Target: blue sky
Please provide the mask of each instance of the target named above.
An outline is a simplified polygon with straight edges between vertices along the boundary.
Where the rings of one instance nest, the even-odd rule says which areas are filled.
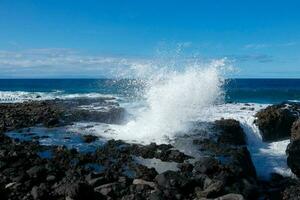
[[[300,1],[253,0],[249,1],[231,0],[191,0],[187,1],[165,0],[127,0],[111,0],[107,1],[97,0],[0,0],[0,78],[39,78],[68,77],[95,78],[112,75],[116,70],[121,70],[140,63],[147,63],[162,57],[177,60],[178,56],[182,59],[190,58],[204,60],[226,58],[236,67],[237,71],[229,76],[236,77],[265,77],[300,78]],[[181,47],[180,54],[175,50]]]

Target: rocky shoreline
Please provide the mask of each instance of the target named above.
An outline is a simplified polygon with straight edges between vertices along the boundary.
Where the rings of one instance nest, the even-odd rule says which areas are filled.
[[[8,137],[5,132],[33,126],[40,124],[46,127],[54,127],[66,125],[78,121],[92,121],[108,123],[120,123],[127,113],[111,99],[98,99],[93,102],[85,99],[69,100],[56,100],[47,101],[37,101],[9,104],[0,104],[0,199],[46,200],[115,199],[129,200],[140,199],[158,200],[163,199],[204,199],[234,200],[251,199],[300,199],[300,184],[297,178],[284,177],[278,174],[272,174],[271,179],[266,182],[258,178],[247,147],[247,140],[245,134],[238,121],[231,119],[221,119],[213,123],[210,129],[216,133],[216,137],[212,138],[195,137],[192,142],[199,150],[200,157],[195,158],[180,151],[169,144],[155,144],[145,145],[131,144],[116,140],[110,140],[92,152],[80,152],[75,149],[69,149],[63,146],[42,146],[37,140],[25,141]],[[269,107],[258,112],[256,123],[261,130],[264,141],[277,141],[291,137],[291,142],[287,149],[287,164],[295,175],[300,176],[300,124],[298,113],[300,106],[296,104],[282,104]],[[177,170],[169,170],[159,173],[155,169],[136,162],[136,158],[147,159],[157,159],[161,161],[177,163]],[[104,105],[106,109],[93,111],[84,109],[86,105],[97,102],[98,106]],[[85,136],[83,142],[92,143],[96,138],[92,136]]]

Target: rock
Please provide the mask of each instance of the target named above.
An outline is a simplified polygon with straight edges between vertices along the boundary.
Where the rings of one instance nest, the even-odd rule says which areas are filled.
[[[51,117],[53,118],[46,118],[43,123],[45,125],[43,126],[49,127],[53,127],[58,126],[60,122],[58,118]]]
[[[211,157],[202,157],[196,162],[195,162],[194,166],[194,170],[197,172],[204,174],[209,174],[216,173],[219,169],[219,163],[215,158]]]
[[[155,156],[163,161],[172,161],[176,162],[181,163],[188,159],[193,158],[190,156],[186,155],[178,150],[168,150],[164,151],[159,152],[161,153],[155,154],[158,156]]]
[[[119,186],[119,183],[117,182],[113,182],[115,183],[110,183],[96,187],[97,188],[94,188],[95,191],[100,193],[105,196],[110,195],[114,192],[118,190]]]
[[[263,141],[268,142],[276,141],[284,139],[290,137],[291,133],[291,129],[294,122],[298,117],[297,118],[297,113],[298,111],[293,107],[288,107],[288,106],[284,104],[279,104],[281,105],[273,105],[266,108],[260,111],[256,114],[257,120],[256,118],[255,123],[259,128],[260,129]]]
[[[300,199],[300,185],[293,185],[288,187],[284,190],[284,191],[282,195],[282,199],[285,200],[296,200]]]
[[[294,140],[296,141],[292,141],[288,146],[286,152],[288,157],[287,158],[287,164],[293,173],[300,177],[300,140]]]
[[[26,171],[26,173],[30,176],[28,177],[35,178],[40,178],[40,179],[44,177],[46,175],[46,171],[45,167],[41,166],[33,166],[33,167]]]
[[[137,185],[147,185],[151,187],[152,188],[156,188],[156,184],[153,182],[147,181],[140,179],[134,179],[132,184]]]
[[[56,180],[56,177],[53,175],[48,175],[46,179],[48,182],[52,182]]]
[[[32,195],[33,199],[37,200],[40,199],[49,199],[46,197],[49,197],[49,191],[48,193],[47,188],[45,184],[43,183],[38,187],[39,186],[34,186],[31,191],[30,194]]]
[[[90,186],[82,182],[73,182],[75,183],[70,183],[62,186],[64,187],[60,188],[63,190],[65,196],[69,198],[70,199],[76,200],[87,199],[94,199],[95,194],[94,196],[93,188]]]
[[[96,139],[99,137],[92,135],[83,135],[82,138],[85,143],[90,143],[96,141]]]
[[[189,184],[189,181],[183,176],[180,173],[172,171],[167,171],[165,172],[160,174],[155,177],[155,179],[157,183],[161,188],[174,189],[185,191],[190,189],[192,188],[188,188]]]
[[[204,187],[204,190],[197,188],[196,189],[196,194],[199,199],[204,198],[215,198],[221,195],[222,194],[224,185],[222,181],[212,181],[210,184]]]
[[[254,165],[252,161],[251,156],[247,148],[248,147],[240,147],[242,148],[237,148],[233,151],[232,152],[231,159],[232,157],[231,163],[230,161],[228,165],[236,174],[237,175],[243,177],[250,177],[254,179],[256,179],[256,171]]]
[[[246,145],[245,134],[242,128],[241,127],[239,122],[233,119],[222,119],[220,120],[215,121],[215,125],[218,131],[219,130],[220,131],[218,139],[218,143],[233,145]]]
[[[105,184],[105,180],[106,181],[104,177],[97,177],[99,178],[95,178],[88,181],[88,184],[92,186],[92,187],[96,187],[103,184],[104,182]]]
[[[17,182],[12,182],[10,183],[9,183],[6,185],[5,186],[6,189],[11,187],[15,185],[16,183]]]
[[[182,171],[180,172],[192,172],[192,171],[194,167],[192,164],[188,163],[180,163],[176,166]]]
[[[244,197],[242,195],[238,194],[234,194],[230,193],[232,194],[227,194],[223,196],[217,198],[214,200],[244,200]]]
[[[291,133],[291,141],[298,140],[300,139],[300,119],[296,121],[295,121],[292,126]]]

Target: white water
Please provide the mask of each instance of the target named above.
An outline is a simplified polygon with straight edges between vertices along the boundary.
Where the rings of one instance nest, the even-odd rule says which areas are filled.
[[[0,91],[0,103],[12,103],[28,101],[33,100],[50,100],[58,98],[61,99],[83,98],[99,98],[106,97],[111,98],[114,96],[95,93],[79,93],[67,94],[62,91],[44,92],[35,92],[15,91]]]
[[[222,91],[221,87],[223,83],[223,79],[220,73],[220,68],[225,65],[223,60],[221,61],[215,61],[205,66],[194,65],[180,72],[176,71],[162,70],[158,73],[151,74],[147,82],[147,87],[145,91],[145,102],[147,108],[140,112],[136,118],[132,120],[124,126],[118,127],[113,138],[130,141],[134,141],[146,143],[154,142],[158,143],[162,143],[179,135],[185,132],[189,129],[189,122],[201,114],[202,111],[220,101],[222,95]]]
[[[285,176],[291,176],[293,175],[286,162],[287,157],[285,152],[288,144],[289,144],[289,140],[285,140],[276,142],[271,142],[269,143],[263,142],[258,127],[254,123],[255,115],[259,110],[264,108],[268,106],[268,104],[250,104],[250,106],[246,106],[241,103],[236,104],[225,104],[212,107],[206,111],[209,113],[215,113],[212,115],[205,115],[210,117],[205,120],[209,121],[213,121],[222,118],[229,119],[229,118],[238,120],[247,136],[247,145],[257,172],[258,176],[263,179],[268,179],[271,173],[273,172],[281,174]],[[240,109],[245,108],[247,109]]]

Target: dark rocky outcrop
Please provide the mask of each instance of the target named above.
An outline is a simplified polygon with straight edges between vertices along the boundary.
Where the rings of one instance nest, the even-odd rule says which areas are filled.
[[[68,100],[59,100],[36,101],[32,101],[21,103],[10,103],[0,104],[0,130],[12,130],[27,127],[33,126],[38,124],[42,124],[47,127],[53,127],[71,123],[79,121],[91,121],[107,123],[121,123],[124,118],[125,114],[125,110],[117,105],[114,104],[110,105],[102,99],[103,100],[97,99],[98,101],[102,102],[103,106],[109,106],[102,110],[88,110],[83,107],[87,100],[80,99]]]
[[[255,120],[255,124],[259,127],[263,140],[264,141],[268,142],[269,141],[276,141],[284,139],[289,138],[291,134],[291,129],[294,122],[298,119],[300,106],[297,104],[281,104],[277,105],[273,105],[266,108],[260,111],[256,114],[257,119]]]
[[[245,145],[246,143],[245,134],[242,128],[241,127],[239,122],[233,119],[223,119],[215,121],[215,125],[216,127],[220,132],[218,139],[218,143],[230,144],[235,145]]]
[[[204,139],[200,136],[195,136],[194,145],[199,148],[199,157],[192,158],[169,144],[153,144],[145,145],[129,144],[119,140],[109,140],[102,146],[97,147],[93,152],[83,153],[73,149],[68,149],[63,146],[44,146],[39,144],[39,138],[27,142],[9,138],[2,132],[23,127],[27,127],[41,123],[50,127],[56,126],[78,120],[96,120],[114,122],[120,117],[121,113],[111,118],[109,116],[93,118],[94,111],[79,111],[87,100],[71,101],[58,101],[32,102],[17,104],[10,104],[0,105],[1,110],[0,121],[0,199],[16,199],[31,200],[35,199],[56,200],[75,200],[80,199],[103,200],[118,199],[123,200],[144,199],[157,200],[172,199],[185,200],[208,199],[230,200],[255,199],[296,199],[300,184],[296,181],[275,174],[271,180],[263,182],[257,179],[256,174],[246,143],[245,135],[238,121],[230,119],[223,119],[216,121],[210,130],[215,133],[217,137]],[[148,167],[136,161],[136,156],[144,158],[154,158],[169,162],[177,162],[178,171],[166,171],[160,174],[153,168]],[[298,147],[298,139],[294,138],[287,152],[289,156],[291,169],[298,173]],[[45,158],[40,156],[42,151],[51,151],[51,158]],[[87,142],[93,142],[96,137],[87,135],[83,139]]]
[[[293,140],[288,146],[286,152],[288,157],[287,158],[287,163],[288,165],[291,169],[293,173],[300,177],[300,140]]]
[[[300,120],[298,120],[294,122],[292,126],[291,133],[291,141],[298,140],[300,139]]]

